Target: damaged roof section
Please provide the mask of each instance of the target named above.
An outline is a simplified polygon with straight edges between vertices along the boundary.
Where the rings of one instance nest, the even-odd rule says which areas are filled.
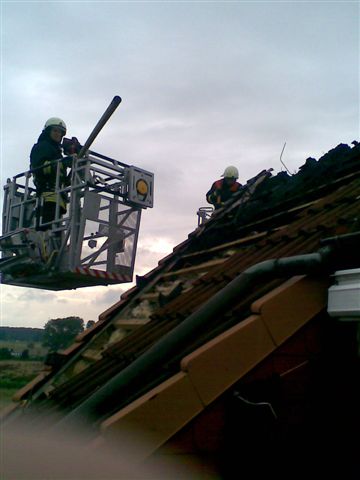
[[[284,172],[272,177],[266,170],[253,179],[222,209],[216,211],[210,220],[198,228],[151,272],[138,279],[137,286],[125,293],[120,301],[101,315],[99,322],[79,337],[77,342],[68,352],[60,352],[47,362],[53,367],[40,383],[22,391],[18,399],[26,399],[30,405],[52,409],[63,414],[75,408],[132,363],[197,310],[236,277],[251,266],[270,259],[308,254],[320,249],[325,238],[354,233],[360,231],[360,151],[358,143],[351,147],[341,144],[317,161],[309,158],[296,176],[291,177]],[[179,372],[181,359],[249,316],[253,302],[277,288],[290,279],[285,277],[262,280],[219,317],[211,320],[185,347],[174,353],[174,357],[160,368],[154,370],[136,391],[136,396]],[[360,263],[353,253],[344,251],[336,265],[344,269]],[[133,398],[134,392],[127,398],[121,398],[117,407],[123,406]]]

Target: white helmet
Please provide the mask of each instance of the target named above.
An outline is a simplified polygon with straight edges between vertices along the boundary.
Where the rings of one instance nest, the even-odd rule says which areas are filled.
[[[239,177],[238,169],[234,166],[227,166],[222,176],[226,178],[233,178],[238,179]]]
[[[49,127],[58,127],[64,130],[65,134],[67,129],[65,122],[61,119],[56,117],[52,117],[47,120],[44,127],[44,130]]]

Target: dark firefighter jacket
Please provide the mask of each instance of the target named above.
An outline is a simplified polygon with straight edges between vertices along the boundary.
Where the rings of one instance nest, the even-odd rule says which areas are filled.
[[[215,209],[222,207],[223,203],[230,199],[241,187],[241,184],[237,182],[230,186],[225,183],[223,178],[214,182],[210,190],[207,192],[206,197],[207,201],[215,206]]]
[[[30,154],[30,165],[31,169],[39,168],[33,172],[34,182],[37,191],[37,195],[44,197],[45,201],[56,202],[56,195],[54,194],[56,183],[57,162],[53,160],[63,159],[60,163],[60,172],[59,187],[61,187],[69,184],[66,174],[66,167],[71,166],[69,163],[69,159],[63,158],[60,144],[52,140],[49,135],[49,131],[44,130],[38,138],[38,142],[33,147]]]

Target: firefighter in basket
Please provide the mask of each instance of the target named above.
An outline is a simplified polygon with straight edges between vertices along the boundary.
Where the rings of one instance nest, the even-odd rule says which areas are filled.
[[[44,128],[38,139],[37,143],[33,147],[30,154],[30,167],[32,171],[37,196],[41,199],[40,206],[37,212],[37,230],[46,230],[51,228],[50,222],[55,221],[56,207],[56,202],[59,201],[59,216],[61,217],[66,211],[67,196],[65,192],[56,195],[57,168],[59,164],[59,179],[58,188],[61,189],[69,185],[71,176],[67,174],[67,169],[71,167],[74,154],[80,152],[81,146],[76,138],[68,139],[64,138],[66,131],[66,124],[61,118],[53,117],[46,121]],[[67,156],[63,157],[63,152]]]

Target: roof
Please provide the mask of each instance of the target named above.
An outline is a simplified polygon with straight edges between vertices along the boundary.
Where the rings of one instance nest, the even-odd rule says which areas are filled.
[[[211,219],[196,229],[151,271],[142,277],[137,277],[137,285],[122,295],[121,300],[101,314],[98,322],[78,337],[76,343],[66,351],[59,352],[46,362],[53,368],[42,375],[39,383],[33,383],[18,394],[17,399],[26,400],[37,408],[55,409],[62,416],[75,409],[104,385],[118,375],[198,310],[240,274],[249,268],[266,260],[308,254],[319,250],[324,244],[325,239],[350,235],[360,231],[360,146],[355,143],[353,147],[341,144],[318,160],[308,158],[297,175],[291,176],[284,172],[272,177],[271,171],[264,171],[249,181],[224,208],[215,212]],[[99,417],[109,417],[125,408],[132,410],[131,403],[167,382],[184,382],[185,359],[202,350],[208,352],[209,345],[217,344],[234,331],[244,332],[247,325],[257,325],[260,305],[270,296],[276,297],[298,282],[308,282],[292,275],[260,279],[257,284],[204,326],[184,345],[179,346],[165,363],[151,371],[124,396],[108,405]],[[352,248],[342,248],[333,265],[335,269],[360,267],[359,254]],[[279,345],[272,334],[268,340],[272,345],[250,363],[251,369]],[[323,292],[329,283],[329,272],[322,272],[316,283],[316,291]],[[303,315],[282,341],[295,333],[309,318]],[[317,312],[327,304],[323,301],[318,308]]]

